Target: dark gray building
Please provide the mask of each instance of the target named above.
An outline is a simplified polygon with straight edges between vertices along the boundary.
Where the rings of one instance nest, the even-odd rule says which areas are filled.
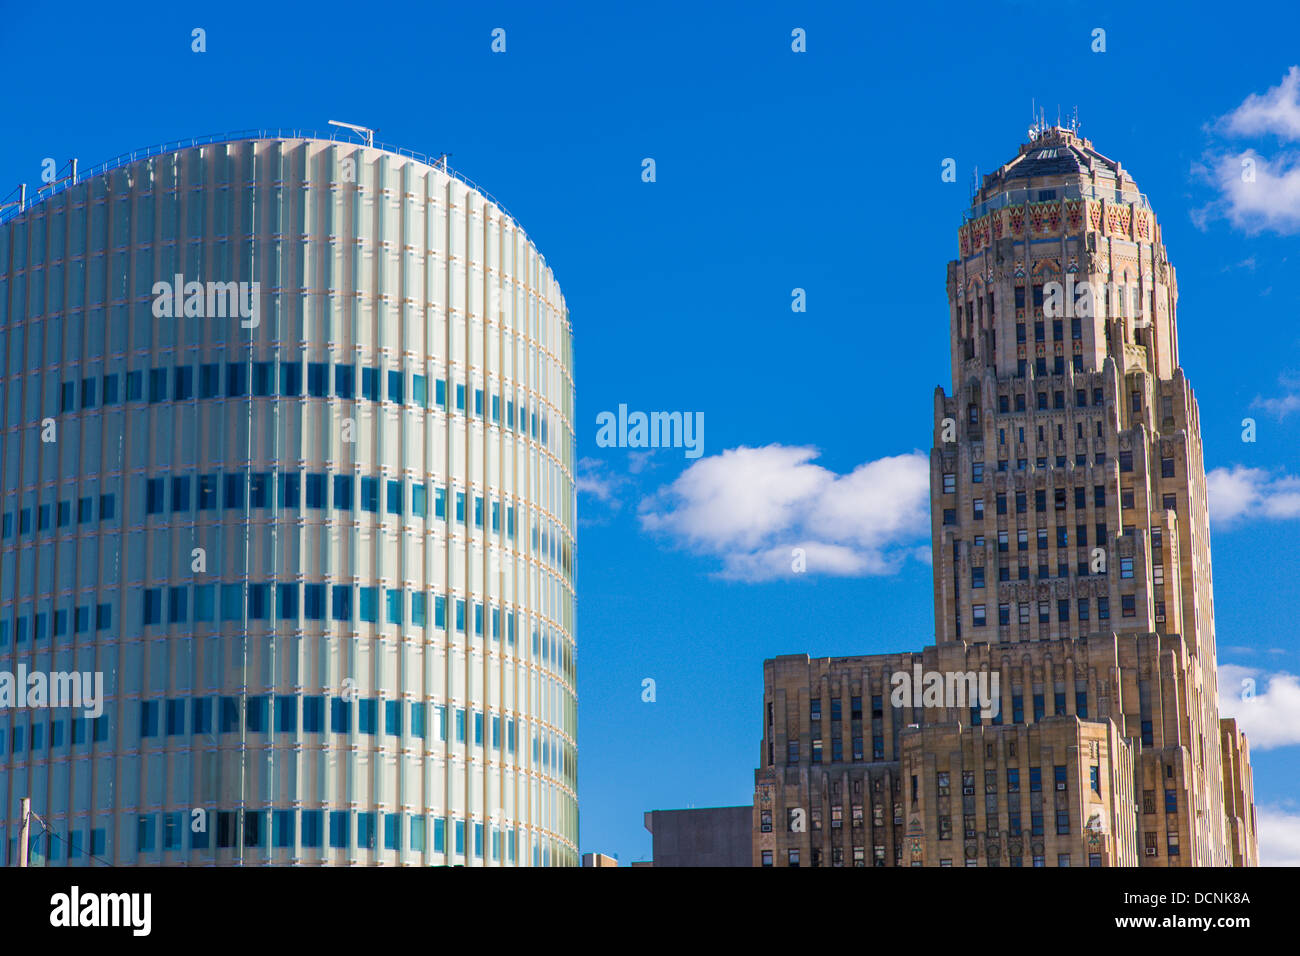
[[[694,809],[658,810],[645,812],[645,827],[653,834],[653,867],[752,867],[752,845],[753,811],[752,806],[737,806]]]

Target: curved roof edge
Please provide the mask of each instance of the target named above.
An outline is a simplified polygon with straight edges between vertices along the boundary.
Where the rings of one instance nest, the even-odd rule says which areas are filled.
[[[357,141],[352,134],[293,128],[259,128],[218,133],[155,145],[121,154],[86,170],[78,170],[75,182],[68,176],[37,188],[35,198],[20,204],[15,202],[0,209],[0,225],[22,215],[68,188],[138,161],[195,147],[256,140],[314,140],[339,143],[376,150],[416,161],[440,170],[475,191],[494,204],[508,217],[518,225],[519,221],[495,196],[472,180],[450,168],[440,159],[418,151],[382,143],[367,144]]]

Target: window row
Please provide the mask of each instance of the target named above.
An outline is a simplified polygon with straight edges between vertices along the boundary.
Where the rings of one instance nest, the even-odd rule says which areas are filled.
[[[36,610],[36,605],[28,605],[26,614],[16,613],[12,619],[7,616],[0,618],[0,647],[8,647],[12,632],[15,646],[25,645],[30,637],[32,641],[38,643],[50,635],[56,637],[111,629],[113,616],[111,603],[100,603],[40,611]]]
[[[54,529],[114,520],[116,513],[115,494],[104,494],[98,496],[96,509],[96,496],[87,496],[63,500],[5,512],[0,518],[0,539],[9,539],[16,532],[22,536]],[[33,512],[36,518],[33,524]]]
[[[268,583],[184,585],[146,588],[142,590],[143,623],[146,627],[195,622],[240,621],[298,620],[379,623],[388,624],[447,629],[450,602],[456,632],[466,633],[472,619],[472,633],[481,637],[487,630],[495,641],[504,633],[507,643],[514,646],[517,619],[522,627],[523,612],[506,610],[463,598],[452,599],[440,594],[431,596],[420,590],[409,593],[405,589],[321,583]]]
[[[1078,621],[1085,624],[1091,620],[1091,598],[1078,598],[1074,603]],[[1070,599],[1060,599],[1056,602],[1056,619],[1058,623],[1070,623],[1072,603]],[[1049,624],[1052,620],[1052,603],[1047,601],[1038,601],[1036,623]],[[984,604],[972,605],[972,624],[976,627],[983,627],[987,622],[987,610]],[[1108,597],[1096,597],[1097,621],[1106,621],[1110,619],[1110,605]],[[1006,627],[1012,623],[1012,605],[1008,603],[998,604],[998,624]],[[1017,605],[1017,624],[1028,625],[1031,621],[1031,603],[1022,602]],[[1122,617],[1134,617],[1136,612],[1134,595],[1121,595]]]
[[[65,747],[65,724],[63,719],[52,719],[47,723],[32,718],[29,726],[15,722],[10,738],[10,749],[5,749],[5,727],[0,723],[0,764],[5,753],[22,754],[26,753],[39,754],[44,753],[47,743],[50,751]],[[73,747],[85,747],[92,743],[107,743],[109,738],[109,717],[105,714],[94,718],[79,716],[69,718],[67,724],[67,745]]]
[[[124,377],[124,397],[126,402],[141,401],[152,403],[198,399],[257,397],[303,397],[321,397],[333,396],[345,400],[381,401],[380,380],[386,380],[384,399],[390,403],[442,410],[447,409],[449,386],[454,399],[453,410],[502,425],[502,400],[500,395],[485,396],[483,388],[473,388],[472,413],[467,405],[467,385],[436,379],[430,392],[426,375],[411,374],[409,392],[405,371],[361,367],[359,389],[354,365],[311,362],[303,364],[280,362],[277,377],[275,361],[245,363],[210,363],[128,371]],[[113,374],[61,383],[60,414],[119,403],[119,375]],[[544,406],[529,406],[522,398],[517,405],[512,397],[504,402],[504,426],[547,445],[550,415]],[[330,391],[331,369],[334,387]]]
[[[241,698],[237,696],[201,696],[139,701],[139,735],[141,740],[173,736],[226,734],[305,733],[357,734],[375,736],[406,737],[431,740],[486,747],[511,754],[517,754],[516,719],[486,714],[476,709],[379,698],[279,695],[257,695]],[[539,759],[543,748],[550,759],[550,741],[538,741]]]
[[[122,823],[132,829],[126,844],[135,855],[242,848],[305,850],[378,850],[420,853],[427,852],[516,864],[520,847],[529,845],[525,829],[439,816],[384,811],[283,809],[230,811],[202,809],[130,815]],[[103,858],[107,852],[106,829],[101,827],[87,830],[70,829],[62,833],[38,831],[30,839],[29,860],[37,863],[66,861],[75,866],[92,857]],[[534,836],[534,865],[541,865],[542,853]]]
[[[448,489],[434,484],[376,477],[323,473],[226,471],[219,473],[142,477],[145,515],[199,511],[283,508],[367,512],[448,520]],[[498,533],[502,530],[502,501],[457,490],[453,494],[453,521]],[[503,510],[506,538],[515,538],[515,505],[507,504]]]

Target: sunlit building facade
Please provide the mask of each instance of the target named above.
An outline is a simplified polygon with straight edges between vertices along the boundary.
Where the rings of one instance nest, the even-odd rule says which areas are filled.
[[[54,865],[577,865],[573,383],[572,333],[562,292],[541,255],[501,205],[436,161],[316,136],[270,134],[192,143],[124,158],[44,190],[0,221],[0,403],[6,418],[0,451],[0,671],[103,673],[103,715],[65,707],[0,708],[0,829],[9,865],[18,859],[19,802],[30,796],[35,815],[28,858]]]
[[[755,866],[1255,866],[1258,856],[1248,744],[1233,721],[1220,719],[1208,511],[1197,402],[1178,359],[1176,276],[1152,208],[1129,173],[1072,129],[1038,125],[1013,158],[983,179],[957,232],[958,258],[947,265],[952,389],[935,389],[930,481],[936,642],[922,651],[826,659],[793,654],[765,662],[764,736],[754,795]],[[989,687],[989,699],[895,697],[895,677],[915,673],[939,674],[948,688]]]

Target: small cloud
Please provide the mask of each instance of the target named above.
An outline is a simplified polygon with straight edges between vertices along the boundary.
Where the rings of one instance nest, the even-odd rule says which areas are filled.
[[[1292,66],[1278,86],[1271,88],[1264,94],[1251,94],[1233,111],[1220,121],[1222,127],[1230,134],[1245,137],[1272,134],[1283,140],[1300,140],[1300,66]]]
[[[1218,525],[1228,526],[1247,519],[1264,520],[1287,520],[1300,517],[1300,477],[1285,475],[1275,475],[1266,470],[1237,465],[1230,468],[1215,468],[1206,477],[1211,519]]]
[[[1279,805],[1256,805],[1257,836],[1261,866],[1300,866],[1300,813],[1292,812]]]
[[[798,563],[807,573],[854,577],[895,573],[912,554],[929,528],[929,457],[919,451],[863,463],[847,474],[838,474],[814,463],[819,454],[815,448],[771,445],[758,448],[739,447],[696,461],[673,482],[642,503],[640,513],[643,529],[672,539],[681,546],[722,559],[721,577],[754,582],[798,575]],[[795,548],[804,550],[797,562]]]
[[[1280,397],[1266,399],[1258,396],[1253,400],[1251,407],[1261,408],[1278,419],[1283,419],[1292,413],[1300,409],[1300,394],[1288,394]]]
[[[597,501],[610,512],[618,512],[622,507],[621,489],[630,481],[627,477],[613,472],[607,462],[599,459],[586,457],[579,459],[575,484],[578,494],[589,500]]]
[[[1300,744],[1300,680],[1295,675],[1282,671],[1269,673],[1258,669],[1223,663],[1219,668],[1219,707],[1221,716],[1235,718],[1241,730],[1246,733],[1252,752]]]
[[[628,451],[628,469],[631,474],[640,474],[652,461],[654,454],[654,450],[649,451]]]
[[[1283,419],[1294,411],[1300,410],[1300,379],[1291,373],[1285,373],[1279,377],[1279,385],[1284,389],[1284,394],[1278,397],[1270,398],[1264,398],[1258,395],[1252,402],[1251,408],[1261,408],[1279,419]]]

